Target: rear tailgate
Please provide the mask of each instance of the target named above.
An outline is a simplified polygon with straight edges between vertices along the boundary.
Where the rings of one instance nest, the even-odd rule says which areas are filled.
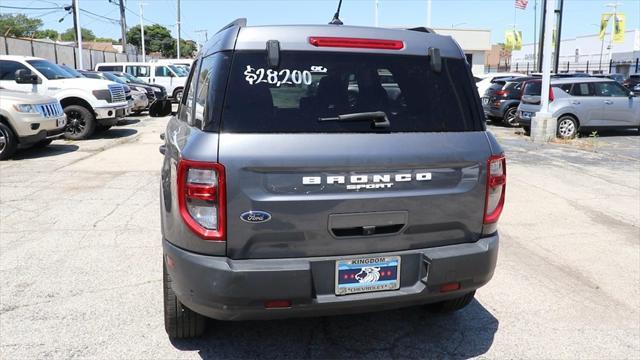
[[[227,186],[227,253],[230,258],[263,258],[341,255],[402,250],[476,241],[482,228],[485,193],[486,164],[489,147],[483,132],[462,133],[369,134],[350,135],[346,134],[299,135],[283,134],[227,134],[220,137],[220,162],[226,166]],[[261,223],[248,223],[240,217],[247,211],[263,211],[271,214],[271,220]],[[360,185],[361,190],[347,188]]]

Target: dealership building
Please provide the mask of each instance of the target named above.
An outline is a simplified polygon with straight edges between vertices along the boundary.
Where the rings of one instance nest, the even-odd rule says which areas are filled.
[[[639,65],[640,53],[640,29],[625,30],[624,42],[612,44],[611,64],[609,60],[609,53],[608,49],[610,34],[606,34],[604,41],[599,38],[598,34],[580,36],[573,38],[566,38],[561,40],[558,72],[614,73],[619,73],[627,75],[640,73]],[[534,72],[534,44],[523,44],[521,50],[512,50],[510,65],[513,71],[525,71],[529,69]]]

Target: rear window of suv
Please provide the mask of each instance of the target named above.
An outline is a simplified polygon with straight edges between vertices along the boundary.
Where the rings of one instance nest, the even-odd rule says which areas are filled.
[[[427,56],[416,56],[355,53],[287,51],[280,52],[280,63],[277,69],[269,69],[264,51],[241,51],[235,53],[231,66],[223,110],[221,127],[223,132],[248,133],[392,132],[428,132],[473,131],[483,130],[483,115],[468,66],[464,59],[443,58],[442,72],[438,73],[431,71]],[[373,129],[370,121],[319,121],[320,118],[335,117],[339,115],[378,111],[385,112],[391,124],[389,128]]]

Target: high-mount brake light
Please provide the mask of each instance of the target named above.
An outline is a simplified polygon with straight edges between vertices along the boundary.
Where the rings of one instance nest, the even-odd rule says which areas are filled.
[[[178,185],[178,202],[180,213],[186,225],[202,239],[212,241],[225,241],[226,211],[225,186],[225,171],[224,166],[218,163],[201,162],[181,159],[178,164],[177,177]]]
[[[351,48],[379,49],[388,50],[400,50],[404,48],[404,42],[399,40],[372,39],[362,38],[327,37],[309,37],[309,43],[314,46],[319,47],[328,47]]]
[[[504,155],[492,155],[487,161],[487,172],[486,195],[485,205],[484,224],[491,224],[497,222],[503,209],[505,200],[506,180],[506,160]]]

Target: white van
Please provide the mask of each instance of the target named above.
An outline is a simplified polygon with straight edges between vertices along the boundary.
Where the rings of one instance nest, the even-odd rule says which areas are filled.
[[[185,72],[171,64],[157,63],[131,62],[114,62],[112,63],[98,63],[95,67],[95,71],[122,72],[126,72],[149,83],[161,85],[167,89],[167,93],[179,102],[181,98],[187,76]]]

